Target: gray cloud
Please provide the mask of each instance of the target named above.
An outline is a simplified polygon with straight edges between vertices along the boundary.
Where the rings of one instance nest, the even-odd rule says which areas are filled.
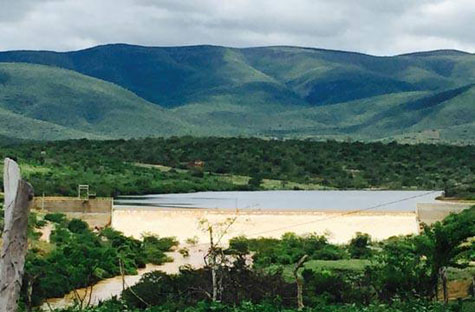
[[[256,0],[16,0],[0,0],[0,50],[23,49],[73,50],[100,44],[120,42],[153,46],[203,44],[210,44],[231,46],[296,45],[356,51],[380,55],[388,55],[423,50],[451,48],[475,52],[475,1],[470,0]]]
[[[40,5],[49,0],[38,0],[34,1],[30,0],[0,0],[0,21],[17,21],[22,19],[26,13],[33,9],[36,5]]]

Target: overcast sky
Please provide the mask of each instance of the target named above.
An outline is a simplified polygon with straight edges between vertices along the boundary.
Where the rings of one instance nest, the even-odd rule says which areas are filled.
[[[274,45],[293,45],[355,51],[379,55],[391,55],[408,52],[437,49],[457,49],[475,53],[475,0],[0,0],[0,50],[27,49],[41,49],[62,51],[75,50],[108,43],[126,43],[153,46],[208,44],[240,47]]]

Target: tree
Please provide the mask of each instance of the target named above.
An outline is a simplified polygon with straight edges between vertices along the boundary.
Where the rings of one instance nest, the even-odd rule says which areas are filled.
[[[431,279],[427,261],[419,251],[417,237],[397,237],[387,241],[384,245],[382,251],[375,256],[375,263],[367,269],[367,273],[372,284],[379,298],[385,301],[389,301],[396,295],[403,299],[411,299],[414,297],[426,297],[431,295]]]
[[[447,285],[445,276],[447,267],[457,267],[462,268],[468,266],[469,262],[474,260],[472,254],[468,252],[473,246],[473,241],[471,241],[475,235],[475,205],[470,208],[465,210],[458,214],[451,214],[441,222],[437,222],[431,226],[425,226],[423,234],[418,239],[419,247],[422,254],[426,256],[431,266],[431,280],[433,285],[434,295],[437,296],[438,282],[442,278],[444,301],[448,301]]]
[[[258,189],[260,186],[262,182],[262,178],[259,174],[255,174],[257,175],[254,175],[249,179],[248,184],[250,186],[254,189]]]
[[[351,239],[350,243],[349,244],[348,249],[352,258],[360,259],[364,259],[368,258],[371,254],[371,248],[370,250],[371,242],[371,238],[369,234],[357,232],[355,237]]]

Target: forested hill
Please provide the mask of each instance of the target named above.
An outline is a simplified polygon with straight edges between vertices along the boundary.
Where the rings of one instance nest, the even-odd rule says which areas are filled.
[[[245,135],[295,137],[340,138],[351,137],[364,140],[391,139],[413,142],[421,141],[475,142],[475,55],[459,51],[445,50],[408,54],[390,57],[379,57],[357,53],[296,47],[266,47],[241,49],[213,46],[165,47],[148,47],[114,44],[77,51],[60,53],[47,51],[12,51],[0,53],[0,109],[20,115],[15,118],[32,117],[39,128],[46,128],[45,121],[52,129],[43,130],[45,139],[67,137],[127,137],[188,133],[200,135]],[[71,70],[81,74],[115,84],[116,89],[110,91],[118,98],[123,98],[123,89],[133,92],[138,97],[134,101],[154,105],[160,109],[161,122],[168,122],[166,132],[150,125],[158,123],[146,119],[140,121],[145,129],[140,132],[97,126],[94,120],[87,120],[87,124],[70,126],[59,123],[50,117],[51,107],[44,107],[43,101],[59,97],[53,92],[37,96],[34,92],[54,82],[42,79],[48,76],[46,70],[27,80],[27,85],[14,84],[12,80],[25,80],[20,71],[6,68],[1,62],[39,64]],[[66,105],[68,98],[74,96],[77,110],[102,111],[107,101],[96,101],[77,95],[77,90],[94,90],[93,86],[74,83],[61,88],[57,107],[75,116],[79,114]],[[127,113],[120,105],[113,114],[105,113],[110,120],[124,119]],[[34,95],[25,98],[19,96],[25,89]],[[10,90],[6,97],[4,89]],[[62,137],[54,133],[63,132]]]
[[[79,51],[62,53],[35,51],[16,51],[0,53],[0,62],[23,62],[48,65],[70,69],[87,75],[115,83],[135,93],[148,101],[167,107],[184,105],[217,95],[259,90],[277,95],[274,100],[281,103],[317,106],[349,101],[373,96],[398,92],[447,89],[475,83],[475,58],[473,54],[449,50],[409,54],[392,57],[378,57],[357,53],[294,47],[270,47],[239,49],[214,46],[166,47],[148,47],[117,44],[96,47]]]

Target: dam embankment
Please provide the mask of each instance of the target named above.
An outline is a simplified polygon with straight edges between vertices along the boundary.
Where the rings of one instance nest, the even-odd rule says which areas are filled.
[[[206,243],[209,238],[207,233],[200,229],[200,220],[207,220],[213,224],[218,224],[235,218],[227,233],[223,238],[223,242],[237,236],[245,236],[249,238],[264,237],[280,238],[284,233],[293,232],[300,235],[312,233],[327,236],[331,243],[347,243],[358,232],[369,233],[375,240],[381,240],[396,235],[404,235],[417,233],[419,226],[414,212],[366,212],[352,213],[308,211],[243,211],[235,212],[227,210],[205,209],[168,209],[136,207],[132,206],[114,207],[111,227],[133,237],[140,238],[143,233],[152,233],[163,237],[174,236],[181,242],[185,242],[188,238],[198,238],[199,243]]]
[[[453,213],[459,213],[468,208],[475,205],[475,202],[457,202],[440,201],[433,203],[421,203],[417,204],[417,210],[416,210],[418,222],[430,225],[438,221],[442,220],[450,214]]]

